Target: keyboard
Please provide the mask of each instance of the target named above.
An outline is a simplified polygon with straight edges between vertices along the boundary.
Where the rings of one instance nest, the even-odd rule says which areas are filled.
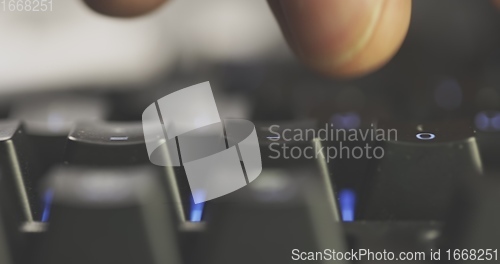
[[[500,180],[498,176],[500,148],[500,110],[491,95],[499,92],[493,88],[473,90],[474,103],[467,101],[463,95],[471,84],[454,77],[425,79],[430,83],[421,96],[402,96],[392,88],[401,85],[400,79],[378,76],[353,82],[333,81],[316,75],[297,65],[273,64],[258,72],[262,65],[212,65],[213,72],[175,72],[156,83],[140,89],[120,90],[81,89],[70,92],[50,92],[15,95],[4,98],[0,118],[0,264],[237,264],[310,262],[315,263],[438,263],[478,261],[497,263],[500,244]],[[246,186],[225,196],[202,203],[194,203],[184,167],[153,165],[149,160],[141,120],[143,109],[163,96],[198,82],[211,80],[221,116],[225,118],[247,118],[255,124],[263,166],[260,176]],[[234,104],[236,98],[244,98],[251,111],[244,111],[244,104]],[[246,72],[247,78],[240,78],[239,72]],[[417,105],[433,105],[426,108]]]

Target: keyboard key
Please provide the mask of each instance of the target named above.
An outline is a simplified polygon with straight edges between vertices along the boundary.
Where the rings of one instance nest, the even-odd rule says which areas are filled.
[[[74,127],[69,134],[65,152],[64,153],[64,161],[69,164],[76,165],[99,166],[126,166],[143,164],[153,166],[150,162],[146,148],[142,124],[139,122],[110,122],[106,123],[96,122],[79,122]],[[180,221],[185,221],[191,218],[192,196],[187,179],[186,174],[183,167],[165,166],[167,167],[156,167],[162,171],[162,175],[161,183],[167,188],[169,188],[176,206]],[[158,154],[157,158],[162,158],[167,159],[167,145],[160,141],[160,146],[155,150]]]
[[[39,169],[32,154],[30,143],[25,134],[23,127],[19,121],[6,121],[0,121],[0,168],[2,175],[2,183],[7,187],[4,191],[8,193],[9,200],[15,209],[15,215],[18,222],[25,221],[35,221],[41,219],[41,203],[36,192],[35,187],[38,181]]]
[[[53,95],[33,96],[19,100],[13,104],[10,117],[23,121],[26,125],[26,132],[30,137],[35,147],[38,158],[43,166],[44,171],[56,163],[62,161],[62,155],[67,136],[76,121],[95,121],[105,119],[108,115],[109,109],[105,101],[98,98],[85,96],[71,95]]]
[[[336,204],[329,190],[329,186],[323,182],[319,182],[318,171],[310,167],[301,168],[264,169],[261,175],[249,185],[233,193],[214,200],[207,209],[207,230],[200,245],[202,259],[196,263],[288,263],[293,249],[299,249],[303,251],[321,251],[325,249],[335,249],[340,252],[345,249],[344,235],[338,223],[339,219]],[[248,249],[253,253],[248,255]]]
[[[39,252],[39,263],[71,263],[75,264],[102,263],[155,263],[159,264],[168,263],[181,263],[179,254],[177,226],[172,211],[171,203],[163,189],[159,188],[155,172],[147,168],[139,167],[120,169],[91,169],[71,167],[64,167],[53,170],[47,180],[47,188],[54,192],[54,199],[52,204],[49,227]]]
[[[149,162],[144,139],[142,126],[140,122],[107,123],[99,122],[78,122],[69,133],[67,145],[64,154],[64,161],[70,164],[99,165],[128,165],[139,164]]]
[[[496,250],[500,244],[500,228],[498,224],[500,221],[500,206],[498,202],[500,198],[500,180],[495,177],[486,177],[469,181],[466,185],[460,186],[456,190],[452,205],[447,216],[443,240],[442,242],[444,250],[453,249],[489,249]]]
[[[465,122],[455,121],[436,124],[418,124],[414,125],[397,123],[381,122],[377,124],[380,145],[384,151],[383,157],[379,159],[373,159],[373,166],[370,178],[373,180],[366,183],[366,207],[364,211],[363,219],[376,220],[443,220],[451,199],[451,194],[454,186],[469,178],[478,177],[482,172],[482,167],[472,126]]]

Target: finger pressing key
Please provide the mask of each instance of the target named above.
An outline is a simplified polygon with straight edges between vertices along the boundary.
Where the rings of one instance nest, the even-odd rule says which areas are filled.
[[[366,0],[356,1],[334,0],[268,0],[288,42],[301,59],[314,68],[327,74],[347,77],[360,75],[377,69],[386,63],[396,53],[406,36],[409,25],[411,13],[411,0]]]

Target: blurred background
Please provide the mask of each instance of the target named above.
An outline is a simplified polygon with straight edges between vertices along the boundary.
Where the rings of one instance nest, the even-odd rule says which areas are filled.
[[[299,63],[286,44],[266,1],[228,0],[186,0],[172,1],[150,15],[132,19],[111,18],[94,13],[81,1],[68,1],[54,0],[52,12],[0,12],[0,91],[4,96],[53,90],[142,91],[134,96],[135,101],[144,101],[144,107],[160,96],[187,85],[207,80],[223,95],[233,95],[228,103],[238,106],[220,110],[235,116],[251,116],[255,119],[278,120],[311,117],[329,120],[333,112],[356,112],[361,116],[390,117],[419,120],[464,115],[474,115],[476,110],[496,110],[500,105],[497,71],[500,57],[500,13],[489,0],[445,0],[441,1],[423,0],[414,1],[410,29],[402,48],[389,64],[376,72],[360,78],[348,80],[338,80],[315,73]],[[134,111],[135,120],[139,112]]]
[[[1,67],[1,85],[4,92],[13,92],[22,89],[59,89],[78,86],[118,86],[126,84],[140,84],[165,75],[175,67],[193,68],[200,63],[228,61],[249,61],[261,59],[277,50],[284,55],[288,52],[282,41],[279,30],[265,1],[240,1],[216,0],[207,2],[194,0],[173,1],[152,14],[134,19],[123,19],[106,17],[93,12],[81,1],[67,1],[55,0],[53,12],[15,12],[3,11],[0,17]]]

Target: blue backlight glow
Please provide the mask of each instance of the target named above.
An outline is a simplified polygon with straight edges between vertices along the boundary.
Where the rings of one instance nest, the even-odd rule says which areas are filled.
[[[205,203],[201,203],[195,204],[193,199],[191,202],[190,222],[200,222],[202,219],[204,208]],[[202,191],[195,191],[194,193],[193,191],[193,196],[195,196],[201,200],[202,198],[204,201],[205,193]]]
[[[354,216],[356,201],[356,195],[354,191],[349,189],[344,189],[340,191],[339,196],[340,205],[342,217],[343,222],[350,222],[354,221]]]
[[[50,209],[53,197],[53,191],[51,190],[47,190],[45,193],[44,197],[43,212],[41,221],[43,222],[47,222],[49,218],[50,213]]]

